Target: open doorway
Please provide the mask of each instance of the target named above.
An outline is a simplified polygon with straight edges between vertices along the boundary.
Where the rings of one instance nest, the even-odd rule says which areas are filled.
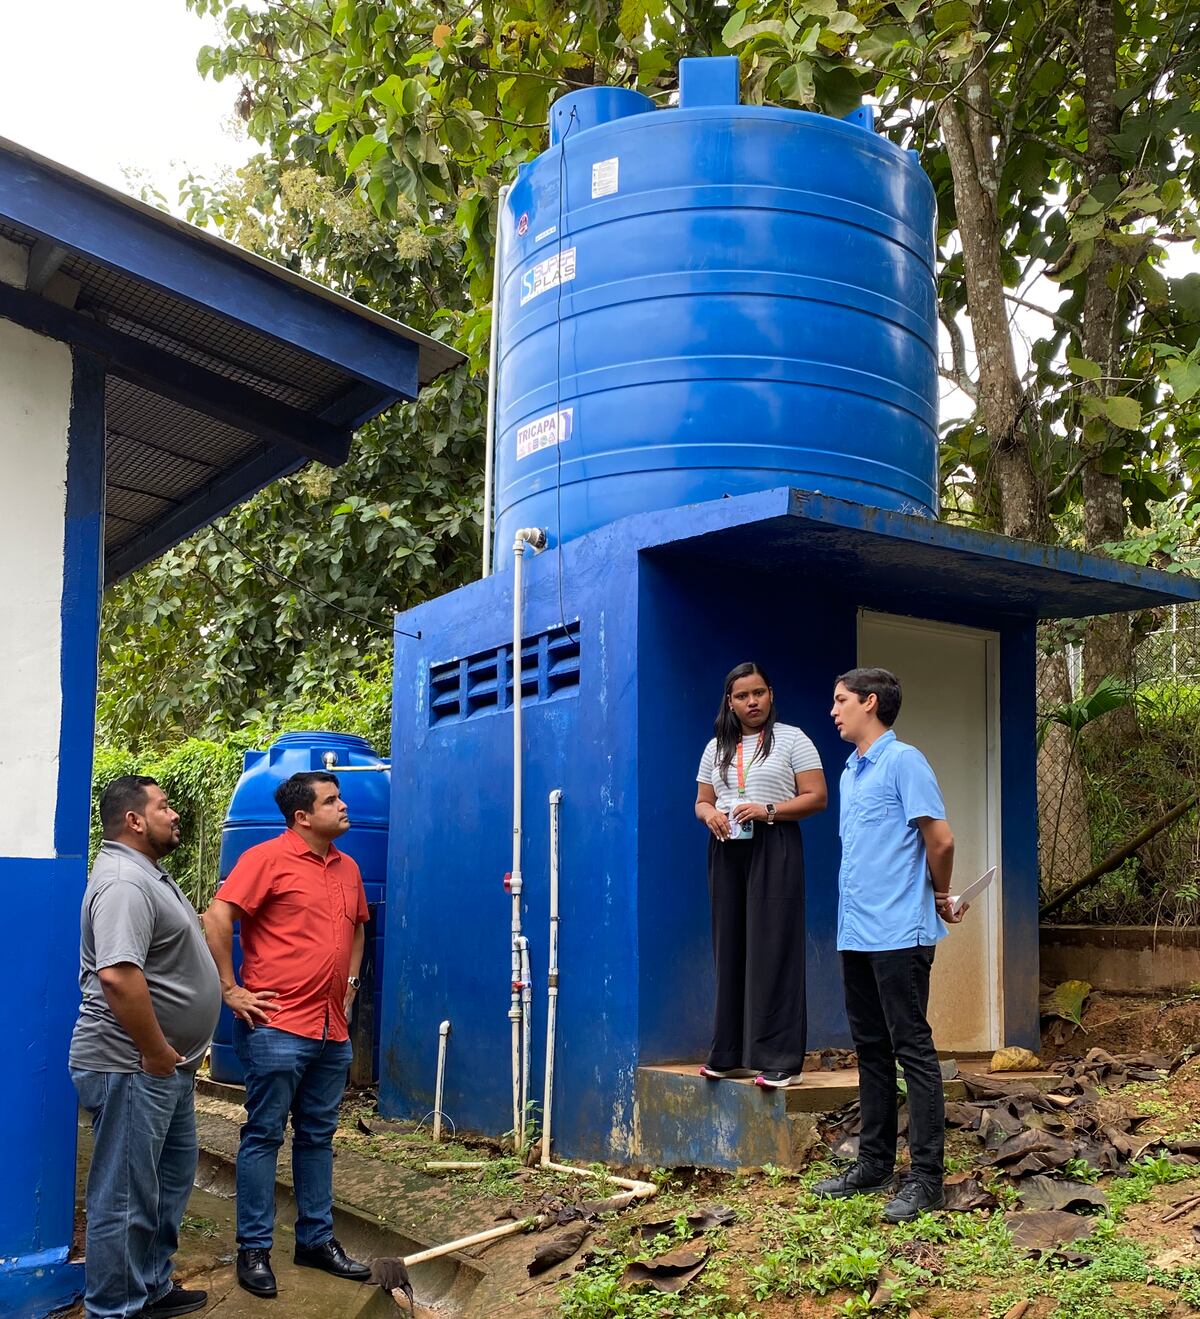
[[[888,668],[898,676],[903,690],[902,710],[896,725],[897,736],[923,750],[939,779],[956,844],[954,888],[958,891],[1000,860],[1000,823],[998,634],[985,631],[862,610],[858,622],[858,664]],[[965,918],[939,946],[933,972],[929,1018],[940,1051],[985,1052],[1003,1044],[1001,933],[1002,874]]]

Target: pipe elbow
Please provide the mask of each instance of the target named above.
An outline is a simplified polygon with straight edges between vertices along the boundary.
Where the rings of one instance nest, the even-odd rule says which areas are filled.
[[[545,530],[540,528],[522,528],[516,531],[513,547],[514,555],[523,555],[526,545],[531,546],[536,554],[541,552],[547,547],[547,535]]]

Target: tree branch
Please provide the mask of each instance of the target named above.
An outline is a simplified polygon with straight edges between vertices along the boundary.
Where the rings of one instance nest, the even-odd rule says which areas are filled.
[[[1013,135],[1016,139],[1035,142],[1042,145],[1059,157],[1069,161],[1082,168],[1086,165],[1087,159],[1085,155],[1074,148],[1047,136],[1024,129],[1017,129]]]
[[[939,374],[953,383],[974,402],[978,400],[978,389],[967,368],[965,340],[961,329],[954,317],[939,306],[939,318],[947,332],[951,346],[953,369],[938,368]]]
[[[1078,327],[1056,312],[1048,310],[1017,295],[1005,292],[1004,297],[1008,301],[1035,312],[1049,319],[1069,332],[1074,332]]]

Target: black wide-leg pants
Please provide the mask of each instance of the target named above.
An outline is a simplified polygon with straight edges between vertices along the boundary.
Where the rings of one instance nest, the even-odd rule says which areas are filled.
[[[715,1024],[709,1066],[723,1070],[742,1068],[800,1073],[806,1049],[807,1033],[805,986],[805,873],[800,828],[796,822],[756,823],[751,840],[709,841],[708,870],[716,980]]]

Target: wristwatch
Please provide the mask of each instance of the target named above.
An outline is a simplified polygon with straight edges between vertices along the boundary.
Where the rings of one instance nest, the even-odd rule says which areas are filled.
[[[767,814],[767,823],[770,825],[774,825],[776,818],[776,806],[772,803],[767,803],[765,807]]]
[[[361,978],[353,975],[348,977],[347,982],[348,986],[356,991],[361,988]]]

